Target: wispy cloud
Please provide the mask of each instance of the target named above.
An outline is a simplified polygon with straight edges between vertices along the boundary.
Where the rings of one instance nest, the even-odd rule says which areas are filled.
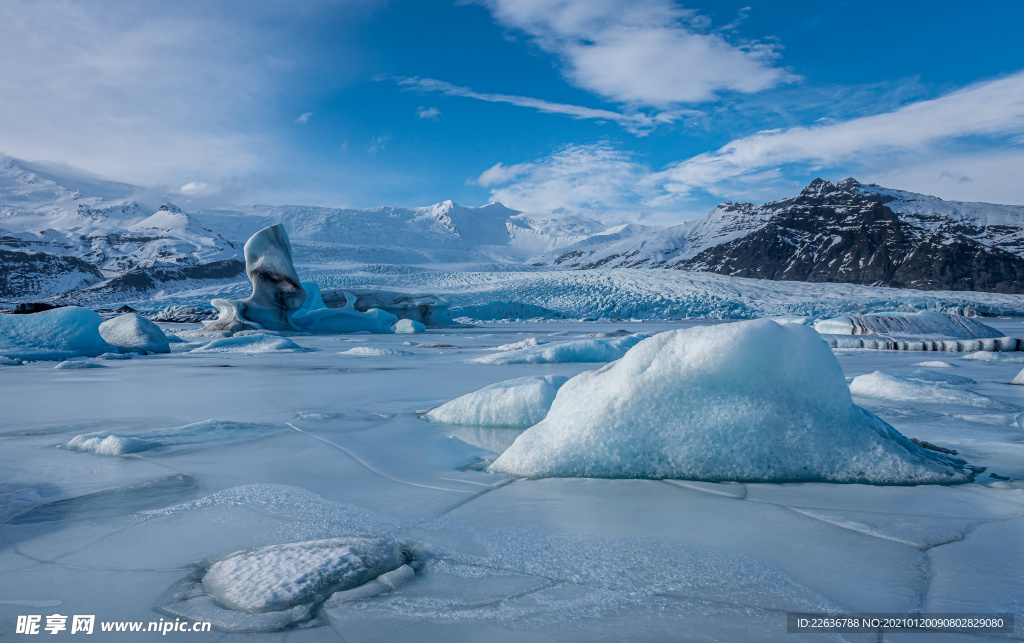
[[[309,122],[310,118],[313,116],[313,112],[305,112],[295,119],[295,123],[300,125],[304,125]]]
[[[662,185],[666,196],[684,196],[697,188],[723,194],[729,185],[770,169],[796,165],[808,169],[842,166],[851,171],[877,173],[923,162],[934,164],[944,158],[963,157],[963,150],[946,149],[955,143],[970,145],[972,137],[986,138],[989,145],[1006,145],[1010,136],[1024,132],[1024,71],[1007,77],[979,83],[934,99],[915,102],[890,112],[842,121],[763,132],[733,141],[715,151],[701,154],[675,164],[647,180]]]
[[[511,104],[536,110],[542,112],[568,115],[580,119],[592,119],[615,122],[636,133],[644,133],[659,125],[676,121],[691,113],[686,110],[673,110],[649,115],[637,112],[633,113],[624,113],[569,104],[557,103],[535,98],[514,95],[478,92],[469,88],[457,86],[444,81],[427,78],[396,78],[398,84],[404,88],[474,99],[490,102]]]
[[[441,113],[439,109],[435,107],[429,107],[421,106],[417,108],[417,116],[421,119],[428,119],[435,120],[439,117]]]
[[[707,196],[762,201],[788,196],[816,175],[836,179],[851,175],[863,180],[952,199],[1024,203],[1024,184],[1020,180],[1020,168],[1024,166],[1024,72],[1009,76],[976,84],[934,99],[920,101],[877,115],[762,132],[730,142],[716,151],[700,154],[656,170],[607,144],[562,147],[546,158],[510,165],[498,164],[481,173],[475,183],[492,188],[491,197],[515,208],[545,211],[558,210],[591,214],[622,213],[631,221],[660,213],[659,219],[693,209],[692,203]]]
[[[384,150],[391,138],[389,135],[382,135],[381,136],[377,136],[371,139],[371,143],[367,148],[367,152],[372,155],[376,155],[380,152]]]
[[[563,61],[565,77],[574,85],[616,102],[664,108],[673,105],[713,100],[722,92],[753,93],[795,80],[794,74],[775,66],[780,48],[772,43],[732,42],[722,34],[736,27],[734,22],[722,30],[712,30],[708,17],[682,7],[672,0],[480,0],[502,25],[525,32],[541,48],[558,56]],[[749,8],[744,8],[740,15],[744,18]]]

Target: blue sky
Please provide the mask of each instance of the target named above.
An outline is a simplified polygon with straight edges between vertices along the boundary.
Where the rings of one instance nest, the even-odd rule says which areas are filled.
[[[450,198],[470,206],[496,200],[527,211],[581,213],[606,220],[668,223],[694,217],[726,199],[760,202],[793,194],[816,175],[836,180],[846,176],[955,199],[1024,204],[1024,47],[1019,47],[1024,2],[792,2],[788,1],[675,3],[670,0],[359,0],[286,2],[69,2],[13,0],[0,7],[0,152],[30,161],[69,166],[100,176],[180,193],[196,207],[236,202],[294,203],[341,206],[424,205]]]

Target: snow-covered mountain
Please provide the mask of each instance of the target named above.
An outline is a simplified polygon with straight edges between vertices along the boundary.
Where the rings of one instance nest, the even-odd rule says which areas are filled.
[[[727,202],[701,218],[675,226],[643,229],[632,227],[604,240],[598,234],[546,259],[552,265],[576,268],[613,267],[652,267],[715,272],[720,274],[767,279],[849,283],[925,289],[970,290],[1012,293],[1024,293],[1024,206],[944,201],[935,197],[861,184],[850,177],[835,185],[817,178],[795,197],[758,205]]]
[[[770,279],[1013,293],[1024,292],[1024,229],[1024,206],[955,202],[845,179],[836,185],[817,179],[795,197],[762,204],[725,202],[703,217],[671,226],[607,225],[581,216],[522,213],[497,203],[468,208],[449,201],[430,206],[344,209],[304,206],[243,206],[232,209],[182,211],[167,197],[154,199],[136,186],[49,173],[13,159],[0,160],[0,300],[13,301],[50,298],[90,303],[133,300],[243,277],[242,247],[246,239],[264,226],[283,222],[290,234],[297,265],[317,270],[391,264],[463,270],[666,268]]]
[[[179,274],[193,280],[234,278],[242,274],[241,247],[209,229],[171,203],[146,204],[135,198],[141,189],[125,184],[61,176],[44,172],[13,159],[0,160],[0,267],[4,276],[0,283],[0,299],[43,298],[83,289],[111,295],[127,286],[134,292],[157,291],[165,280],[176,281]]]

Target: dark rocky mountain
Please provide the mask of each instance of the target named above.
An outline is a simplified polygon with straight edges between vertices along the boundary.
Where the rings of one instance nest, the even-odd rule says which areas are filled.
[[[893,201],[866,190],[852,178],[835,185],[817,178],[796,197],[762,206],[773,213],[763,226],[737,239],[711,247],[673,267],[735,276],[779,280],[848,283],[934,290],[966,290],[1024,294],[1024,258],[993,244],[988,246],[976,237],[982,229],[947,219],[927,227],[894,211],[886,204]]]

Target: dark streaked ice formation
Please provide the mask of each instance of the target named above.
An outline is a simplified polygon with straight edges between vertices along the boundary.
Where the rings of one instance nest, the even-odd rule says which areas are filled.
[[[354,308],[354,298],[343,308],[327,309],[315,284],[301,282],[294,268],[290,243],[283,225],[275,224],[259,231],[246,242],[244,249],[246,273],[253,285],[253,294],[242,300],[213,299],[210,303],[219,310],[219,317],[207,325],[205,330],[237,331],[262,329],[280,331],[325,332],[347,332],[366,331],[380,333],[392,332],[391,326],[399,319],[390,313],[374,308],[361,313]]]

